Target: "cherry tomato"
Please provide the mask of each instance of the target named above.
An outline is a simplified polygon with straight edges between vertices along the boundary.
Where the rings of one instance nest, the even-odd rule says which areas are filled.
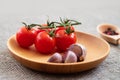
[[[56,33],[60,30],[66,30],[64,29],[69,28],[67,27],[59,26],[61,27],[57,27],[55,33]],[[71,29],[72,30],[74,31],[75,30],[73,26],[70,27]]]
[[[39,27],[33,27],[32,30],[35,35],[36,36],[37,36],[39,32],[46,31],[43,29],[39,29]]]
[[[33,44],[35,39],[35,36],[31,29],[29,29],[25,27],[22,27],[17,31],[16,35],[16,39],[19,45],[24,48],[27,48]]]
[[[45,54],[49,54],[53,52],[55,48],[56,44],[55,38],[50,36],[48,33],[49,32],[43,31],[39,33],[38,34],[35,41],[35,46],[38,52],[39,51],[41,53]]]
[[[65,30],[60,30],[58,31],[57,31],[55,39],[56,39],[56,44],[58,51],[63,52],[61,51],[66,51],[66,50],[70,45],[75,43],[76,41],[76,36],[74,32],[73,32],[69,34],[66,33]]]
[[[33,33],[37,36],[38,33],[44,31],[48,31],[48,32],[52,29],[47,28],[49,29],[40,29],[40,27],[38,26],[32,28]],[[43,27],[44,25],[44,27],[48,25],[46,24],[42,24]]]

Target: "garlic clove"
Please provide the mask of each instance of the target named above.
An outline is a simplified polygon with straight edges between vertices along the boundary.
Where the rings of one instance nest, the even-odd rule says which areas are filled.
[[[80,44],[73,44],[67,49],[73,51],[76,55],[78,57],[82,55],[82,49]]]
[[[77,57],[73,51],[67,51],[64,56],[63,59],[65,64],[66,63],[72,63],[77,62]]]
[[[86,53],[86,49],[82,44],[81,46],[82,50],[82,54],[79,58],[80,62],[81,61],[85,60],[86,55],[87,51]]]
[[[83,61],[85,59],[86,55],[86,49],[83,45],[76,43],[77,44],[73,44],[67,49],[73,51],[76,55],[78,59],[78,61]]]
[[[53,54],[48,60],[48,62],[58,63],[62,63],[62,56],[58,53],[57,52]]]

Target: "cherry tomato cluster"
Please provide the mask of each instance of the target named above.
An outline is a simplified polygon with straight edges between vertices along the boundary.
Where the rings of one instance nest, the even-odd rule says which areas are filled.
[[[16,39],[19,45],[24,48],[28,48],[32,45],[34,44],[35,47],[38,52],[39,50],[39,52],[44,54],[48,54],[52,53],[56,51],[61,52],[66,51],[67,48],[72,44],[76,43],[76,36],[74,31],[75,31],[74,27],[72,26],[75,25],[81,24],[81,23],[74,20],[64,19],[65,20],[60,19],[60,22],[53,22],[47,21],[47,23],[43,25],[37,24],[32,24],[28,25],[25,23],[22,24],[26,25],[22,27],[17,31],[16,35]]]

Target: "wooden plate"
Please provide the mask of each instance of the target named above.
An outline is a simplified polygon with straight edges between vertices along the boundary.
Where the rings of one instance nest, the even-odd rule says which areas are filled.
[[[102,39],[94,36],[94,35],[89,34],[81,32],[76,32],[77,38],[77,43],[79,43],[85,46],[87,50],[87,53],[86,58],[83,62],[71,63],[51,63],[47,62],[48,58],[52,55],[43,55],[36,51],[34,47],[35,46],[32,46],[28,49],[21,48],[17,43],[16,40],[15,35],[11,36],[8,40],[7,44],[8,48],[11,52],[12,56],[19,62],[25,66],[32,69],[39,71],[47,72],[52,73],[71,73],[83,71],[96,67],[99,64],[108,56],[110,49],[110,47],[108,43]]]

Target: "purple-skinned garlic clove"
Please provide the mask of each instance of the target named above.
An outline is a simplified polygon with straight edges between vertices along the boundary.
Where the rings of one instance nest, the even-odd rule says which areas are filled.
[[[76,43],[77,44],[73,44],[67,49],[71,51],[72,51],[76,54],[78,61],[83,61],[85,59],[86,55],[86,49],[83,45]]]
[[[66,63],[72,63],[77,62],[77,57],[73,51],[67,51],[63,56],[63,62]]]
[[[76,55],[78,57],[82,55],[82,49],[80,44],[72,44],[68,49],[68,50],[73,51]]]
[[[62,63],[62,56],[58,53],[57,52],[53,54],[48,60],[48,62],[58,63]]]
[[[81,46],[82,50],[82,54],[79,58],[80,61],[84,61],[84,60],[86,56],[86,52],[87,54],[86,49],[82,44]]]

